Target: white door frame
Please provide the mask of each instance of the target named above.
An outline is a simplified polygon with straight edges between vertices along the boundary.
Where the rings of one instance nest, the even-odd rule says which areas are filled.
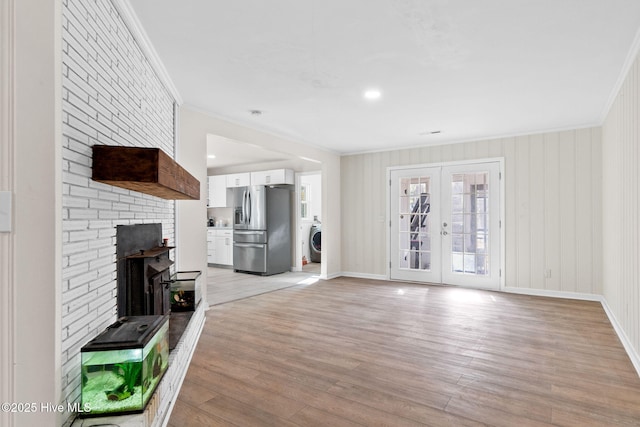
[[[441,220],[440,215],[442,211],[439,204],[441,199],[441,167],[427,168],[415,168],[390,169],[390,181],[397,184],[403,179],[420,177],[420,182],[427,183],[423,179],[428,177],[429,187],[428,191],[431,205],[435,199],[438,204],[436,209],[431,209],[427,219],[427,225],[430,231],[429,244],[430,248],[429,255],[430,266],[426,270],[422,265],[416,270],[412,268],[408,270],[399,268],[397,254],[395,259],[393,253],[400,254],[400,241],[395,234],[400,232],[400,222],[392,204],[398,203],[400,186],[394,185],[390,186],[389,203],[389,209],[395,220],[390,216],[389,227],[389,233],[397,237],[389,239],[389,259],[396,265],[392,268],[391,263],[389,263],[390,272],[388,277],[394,276],[393,280],[399,280],[418,281],[428,283],[442,283],[442,250],[434,250],[436,241],[439,247],[442,237],[436,230],[441,230]],[[422,248],[422,242],[418,245]],[[418,257],[422,260],[422,254]]]
[[[391,206],[390,202],[391,190],[391,171],[397,170],[423,168],[455,166],[469,164],[494,163],[495,162],[499,163],[500,210],[500,218],[501,222],[500,233],[500,281],[499,290],[505,290],[506,266],[506,247],[505,200],[505,184],[504,161],[504,157],[496,157],[457,161],[430,163],[396,166],[386,167],[386,182],[388,183],[386,190],[386,240],[387,244],[386,251],[386,274],[387,280],[394,281],[391,277],[391,237],[390,233],[391,225]]]
[[[295,257],[291,271],[302,271],[302,255],[301,242],[304,236],[300,232],[301,223],[300,196],[301,179],[303,176],[314,175],[320,175],[322,178],[322,170],[316,170],[318,171],[298,172],[295,173],[295,185],[294,189],[295,209],[295,217],[293,223],[295,230],[294,244],[295,248],[293,252]],[[323,258],[326,255],[322,254]],[[325,191],[322,188],[321,191]]]

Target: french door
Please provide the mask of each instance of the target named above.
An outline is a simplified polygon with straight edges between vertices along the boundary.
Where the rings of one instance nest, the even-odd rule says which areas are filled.
[[[500,211],[500,163],[496,161],[482,163],[469,163],[450,165],[394,169],[390,170],[390,278],[394,280],[405,280],[434,283],[439,283],[491,289],[498,289],[500,285],[501,228]]]

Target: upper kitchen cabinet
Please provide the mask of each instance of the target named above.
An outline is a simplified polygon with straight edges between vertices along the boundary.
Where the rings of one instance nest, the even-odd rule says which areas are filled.
[[[231,188],[238,187],[247,186],[251,185],[251,173],[247,172],[248,173],[243,173],[231,174],[225,175],[226,179],[226,187]]]
[[[289,169],[277,169],[275,170],[269,170],[265,171],[251,172],[251,185],[264,185],[287,184],[294,184],[294,174],[293,170]]]
[[[227,207],[227,175],[218,175],[216,176],[208,176],[208,207]]]

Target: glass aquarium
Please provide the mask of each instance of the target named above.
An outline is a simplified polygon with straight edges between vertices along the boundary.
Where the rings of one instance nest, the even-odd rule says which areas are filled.
[[[121,318],[81,349],[82,393],[82,406],[87,410],[83,415],[117,414],[142,412],[160,381],[168,366],[169,346],[168,338],[169,316],[132,316]]]
[[[171,278],[171,310],[176,312],[181,311],[194,311],[200,299],[200,289],[199,278],[201,275],[201,271],[185,271],[175,273]]]

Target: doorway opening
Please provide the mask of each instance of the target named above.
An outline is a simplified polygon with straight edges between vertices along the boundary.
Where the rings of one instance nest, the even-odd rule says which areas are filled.
[[[296,183],[296,209],[297,225],[296,254],[296,269],[306,272],[321,275],[322,245],[322,174],[319,170],[312,172],[305,172],[297,174]]]

